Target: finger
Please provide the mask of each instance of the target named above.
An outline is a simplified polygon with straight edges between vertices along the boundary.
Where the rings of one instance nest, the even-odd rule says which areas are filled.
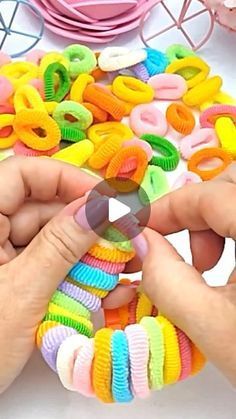
[[[220,258],[223,252],[224,248],[224,239],[211,230],[207,230],[201,231],[196,232],[194,231],[190,232],[190,247],[191,249],[193,266],[201,273],[211,269],[216,265]]]
[[[113,309],[121,307],[131,302],[134,298],[136,294],[136,290],[130,286],[124,285],[119,285],[105,298],[104,299],[102,305],[104,309]]]
[[[188,185],[169,194],[160,199],[153,204],[149,221],[148,226],[158,231],[163,234],[168,234],[185,229],[192,231],[199,231],[212,229],[219,235],[223,237],[229,237],[236,238],[235,207],[236,209],[236,184],[229,182],[216,180],[192,185]]]
[[[18,208],[22,205],[26,198],[37,200],[44,202],[53,200],[58,196],[63,203],[68,203],[82,196],[86,192],[94,187],[98,182],[96,178],[92,177],[75,167],[71,165],[47,158],[31,158],[13,157],[5,160],[0,163],[0,188],[1,192],[0,201],[0,212],[5,215],[11,215],[15,213]]]
[[[126,264],[125,270],[124,272],[129,274],[139,272],[142,270],[142,262],[138,256],[137,254],[133,259]]]

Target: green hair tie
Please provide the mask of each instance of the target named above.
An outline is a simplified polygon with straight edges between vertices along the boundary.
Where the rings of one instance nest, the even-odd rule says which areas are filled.
[[[85,132],[76,128],[73,128],[60,126],[62,140],[68,141],[74,143],[76,143],[85,139],[86,139],[86,135]]]
[[[167,48],[166,53],[168,59],[170,63],[171,63],[176,60],[182,59],[191,56],[196,56],[196,54],[189,48],[180,44],[173,44]],[[175,73],[180,75],[187,80],[193,78],[199,71],[198,69],[192,68],[184,68]]]
[[[151,165],[160,166],[163,170],[167,171],[171,171],[176,169],[180,160],[180,155],[178,151],[174,145],[166,139],[166,138],[150,134],[145,134],[141,136],[141,139],[146,141],[151,145],[153,149],[163,154],[163,156],[153,156],[150,162]]]
[[[57,290],[54,294],[51,299],[51,302],[79,316],[85,317],[86,319],[90,319],[90,314],[89,310],[80,303],[62,292]]]
[[[130,252],[133,250],[133,247],[131,243],[123,233],[122,233],[114,227],[112,226],[110,226],[105,232],[103,236],[103,238],[110,242],[112,245],[118,249],[123,251]]]
[[[147,205],[152,203],[165,194],[169,191],[169,186],[167,178],[165,172],[159,166],[149,165],[147,169],[139,190],[138,192],[139,198],[143,205]]]
[[[76,102],[72,101],[63,101],[57,105],[53,113],[53,119],[57,122],[59,126],[66,128],[75,128],[79,130],[85,130],[91,125],[93,121],[93,117],[91,112],[82,105]]]
[[[80,74],[87,73],[89,74],[97,65],[97,60],[95,55],[93,51],[87,47],[83,45],[75,44],[73,44],[69,46],[64,50],[63,54],[70,62],[69,69],[69,73],[71,78],[74,79]]]
[[[44,318],[43,321],[54,321],[64,325],[70,327],[74,329],[79,333],[84,335],[90,338],[91,336],[92,338],[92,327],[91,329],[86,326],[83,324],[68,317],[59,315],[52,314],[48,313]]]
[[[69,75],[67,70],[61,63],[57,62],[49,65],[45,71],[44,75],[45,91],[45,97],[46,101],[52,101],[61,102],[70,90],[70,80]],[[55,76],[58,75],[59,81],[59,85],[56,91],[55,86]]]

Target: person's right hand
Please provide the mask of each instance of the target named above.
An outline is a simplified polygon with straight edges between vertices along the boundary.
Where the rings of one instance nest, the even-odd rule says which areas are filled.
[[[233,271],[226,286],[216,288],[212,288],[207,285],[202,277],[201,272],[211,269],[218,261],[223,251],[225,238],[229,237],[236,240],[236,164],[230,167],[220,176],[211,181],[200,184],[190,185],[175,191],[157,201],[153,206],[149,225],[150,229],[146,229],[145,234],[149,244],[149,251],[144,261],[143,268],[143,280],[144,290],[162,313],[187,334],[211,362],[215,364],[232,383],[236,386],[236,270]],[[193,259],[193,267],[186,263],[172,246],[163,236],[188,228],[190,232],[190,242]]]

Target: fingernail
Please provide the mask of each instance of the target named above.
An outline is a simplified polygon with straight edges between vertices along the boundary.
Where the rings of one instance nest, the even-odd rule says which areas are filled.
[[[74,216],[75,221],[85,230],[92,230],[96,228],[108,219],[108,209],[109,201],[107,197],[99,197],[88,202],[79,209]]]
[[[146,240],[143,234],[141,232],[140,234],[132,239],[131,240],[133,246],[137,254],[141,260],[142,262],[148,253],[148,245]]]

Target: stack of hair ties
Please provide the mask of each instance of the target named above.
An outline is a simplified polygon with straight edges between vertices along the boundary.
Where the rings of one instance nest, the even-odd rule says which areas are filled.
[[[99,54],[82,45],[71,45],[61,52],[32,51],[23,62],[11,62],[8,56],[0,53],[0,82],[1,92],[0,115],[0,149],[12,147],[16,155],[35,156],[48,156],[74,165],[106,179],[113,177],[128,178],[143,186],[138,191],[141,203],[153,202],[171,189],[180,187],[188,183],[205,181],[219,174],[236,157],[236,100],[221,90],[223,79],[219,76],[210,76],[210,66],[186,47],[172,44],[165,52],[149,49],[129,50],[125,48],[106,48]],[[120,275],[135,254],[132,244],[120,230],[111,225],[104,235],[70,271],[51,299],[47,312],[37,332],[37,344],[46,362],[55,371],[66,388],[88,396],[96,396],[103,402],[129,402],[135,397],[146,397],[151,390],[156,390],[189,377],[201,370],[205,362],[204,357],[187,336],[160,313],[138,286],[135,299],[128,305],[115,310],[105,310],[105,327],[93,334],[92,313],[97,313],[102,308],[102,301],[120,282]],[[187,161],[187,168],[170,188],[166,174],[179,166],[180,157]],[[221,164],[216,167],[212,166],[212,158],[220,158]],[[168,101],[165,113],[157,105]],[[178,140],[169,140],[175,131]],[[60,149],[61,140],[66,147]]]

